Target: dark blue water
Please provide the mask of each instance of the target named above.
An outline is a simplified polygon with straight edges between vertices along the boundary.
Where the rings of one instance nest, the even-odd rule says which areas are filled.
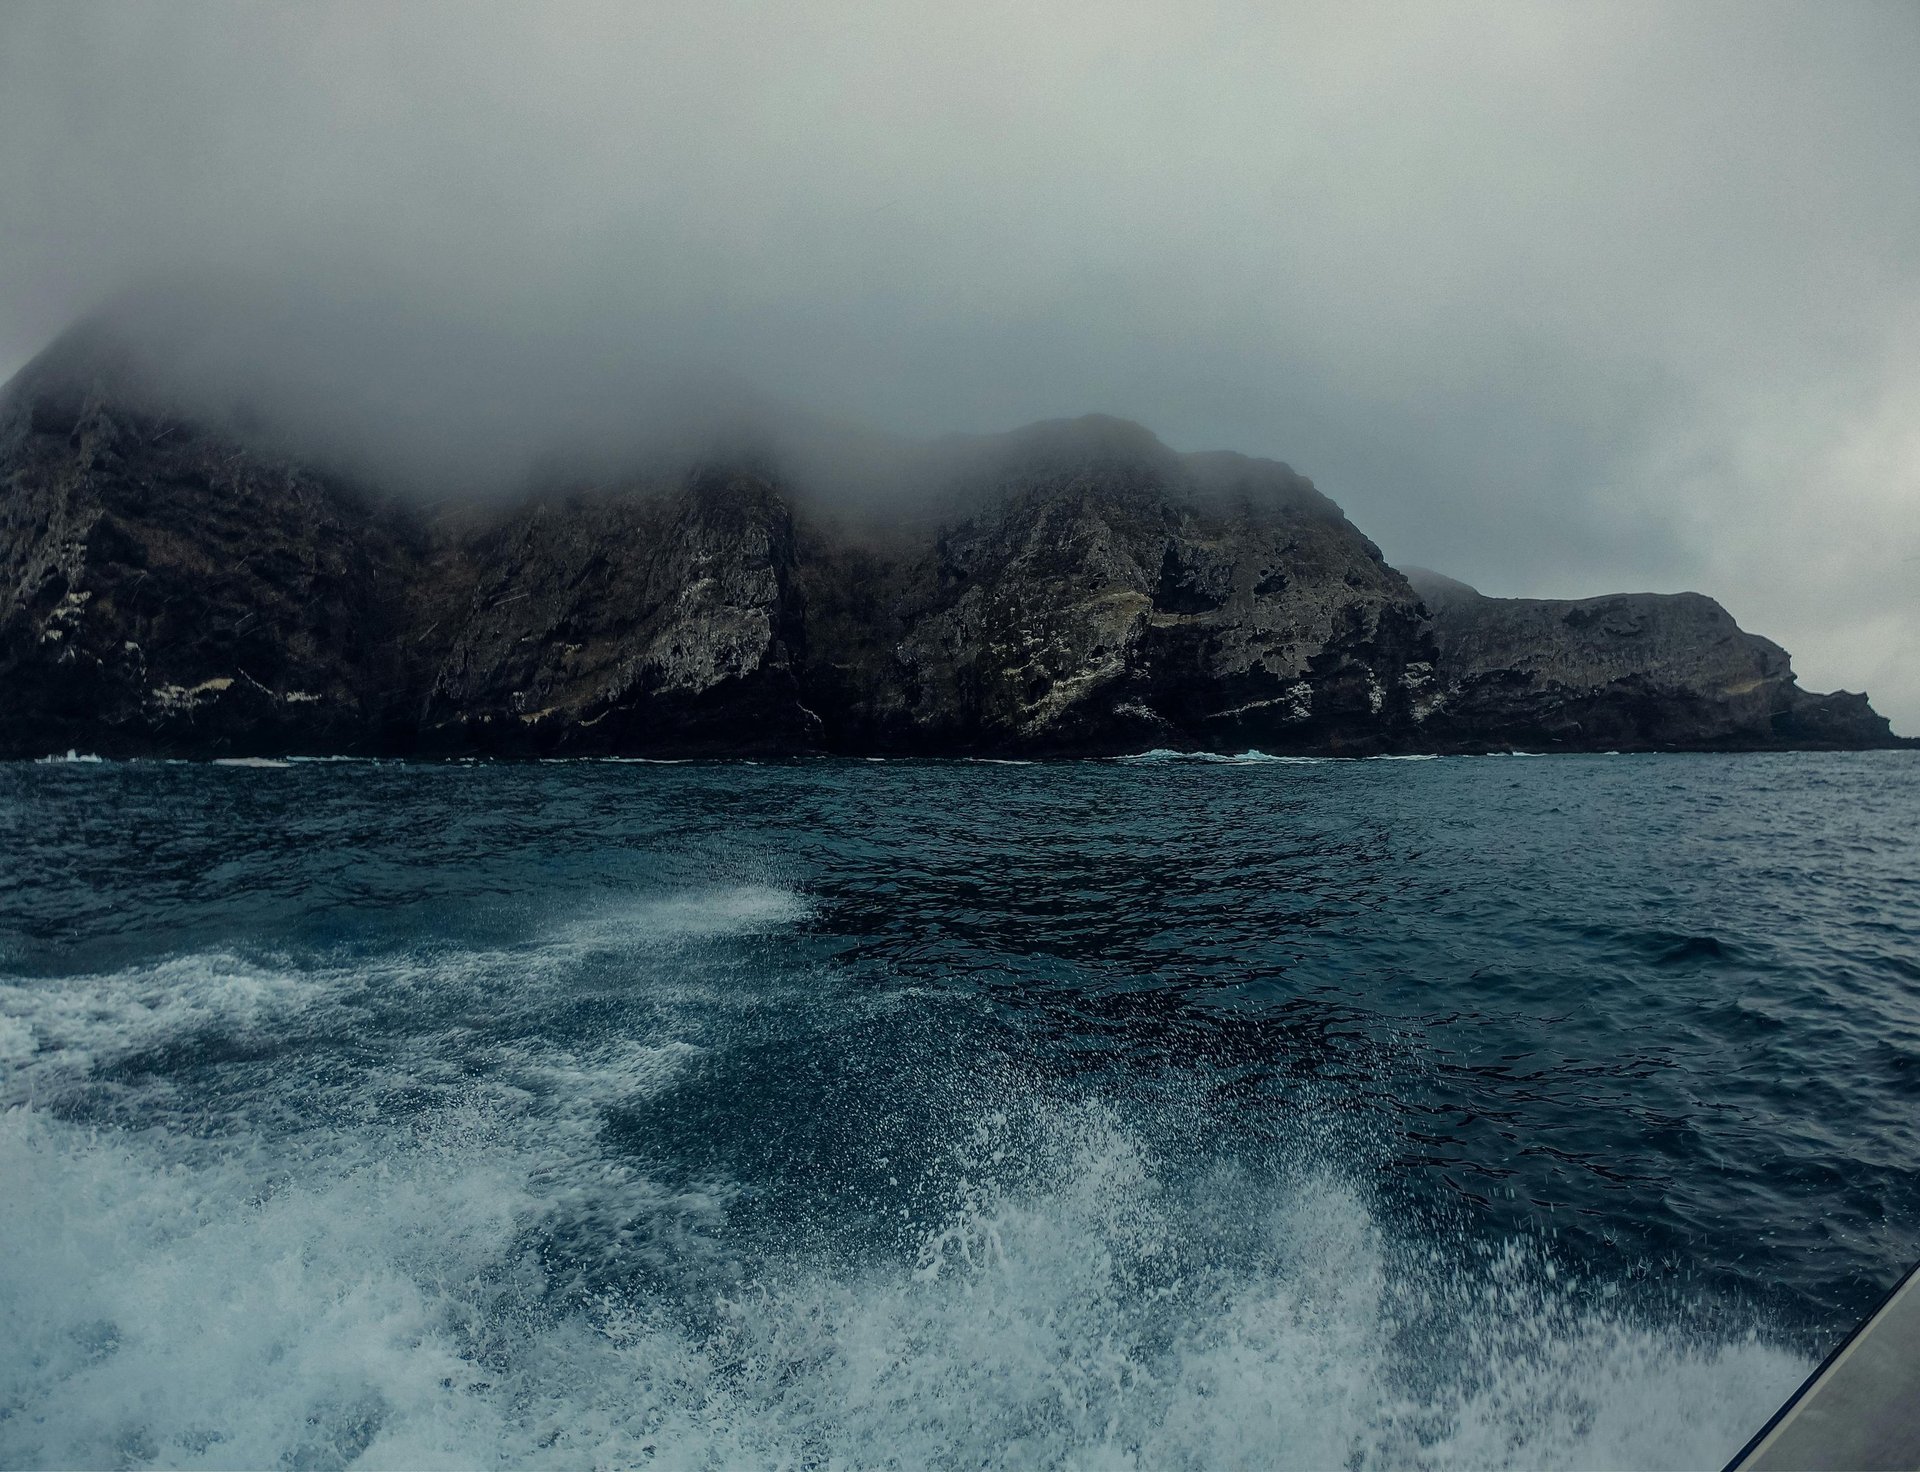
[[[1208,1467],[1711,1466],[1729,1454],[1920,1250],[1920,759],[1886,755],[1060,763],[36,765],[0,768],[0,1463],[10,1466]]]

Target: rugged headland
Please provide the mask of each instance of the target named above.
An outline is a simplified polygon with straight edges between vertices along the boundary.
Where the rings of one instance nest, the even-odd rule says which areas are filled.
[[[467,754],[1109,753],[1160,747],[1363,755],[1411,751],[1837,748],[1902,745],[1862,695],[1801,692],[1786,654],[1700,594],[1615,596],[1571,601],[1494,599],[1434,574],[1397,572],[1329,499],[1285,465],[1231,454],[1175,454],[1138,425],[1094,416],[894,454],[865,478],[899,481],[889,494],[842,495],[818,463],[796,470],[772,450],[712,452],[615,476],[557,477],[512,503],[422,506],[288,452],[247,420],[186,413],[69,342],[31,364],[0,395],[0,757],[75,749],[107,755]]]

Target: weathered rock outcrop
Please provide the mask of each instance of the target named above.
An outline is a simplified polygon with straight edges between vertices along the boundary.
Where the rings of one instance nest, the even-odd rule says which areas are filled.
[[[14,382],[0,405],[0,753],[16,755],[75,746],[112,753],[370,749],[404,740],[412,680],[407,641],[427,542],[416,522],[384,510],[353,486],[176,418],[132,407],[111,375],[73,375],[42,362]]]
[[[1535,749],[1720,749],[1780,746],[1857,748],[1893,744],[1889,724],[1857,693],[1812,694],[1799,689],[1785,649],[1743,630],[1719,603],[1698,593],[1609,595],[1577,600],[1489,598],[1467,585],[1422,569],[1406,570],[1428,609],[1444,697],[1429,723],[1435,741],[1465,745],[1492,741]]]
[[[420,635],[436,654],[419,713],[419,742],[427,750],[618,752],[632,750],[792,751],[818,746],[821,724],[803,700],[800,663],[805,637],[803,606],[796,589],[793,514],[766,477],[738,468],[702,467],[677,480],[536,503],[455,544],[457,576],[435,624]]]
[[[885,459],[898,494],[849,498],[818,471],[791,474],[774,455],[734,453],[499,507],[430,515],[277,449],[240,417],[185,413],[84,343],[66,342],[29,368],[0,397],[0,756],[78,748],[105,754],[454,753],[1109,752],[1160,746],[1352,753],[1504,747],[1888,745],[1887,725],[1857,696],[1800,693],[1781,649],[1741,632],[1718,605],[1696,595],[1543,602],[1489,599],[1431,576],[1412,587],[1326,497],[1284,465],[1232,455],[1176,455],[1138,426],[1105,418],[1054,422]]]
[[[829,744],[848,749],[1129,750],[1152,744],[1375,751],[1411,735],[1429,677],[1413,592],[1329,500],[1284,465],[1229,456],[1176,456],[1138,426],[1100,417],[1041,425],[972,447],[962,471],[932,496],[947,512],[926,540],[816,533],[804,538],[800,577],[807,607],[807,680]]]

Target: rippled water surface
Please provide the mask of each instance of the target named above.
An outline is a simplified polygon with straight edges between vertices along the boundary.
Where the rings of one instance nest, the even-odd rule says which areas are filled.
[[[1079,763],[17,765],[0,773],[0,1464],[8,1466],[1383,1467],[1717,1466],[1920,1251],[1920,757],[1889,754],[1338,761],[1151,759]]]

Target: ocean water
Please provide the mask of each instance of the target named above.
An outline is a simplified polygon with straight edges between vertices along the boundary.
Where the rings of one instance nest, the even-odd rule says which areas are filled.
[[[35,764],[0,772],[0,1465],[133,1467],[1204,1468],[1712,1467],[1732,1453],[1920,1250],[1920,758],[1882,754],[1337,761],[1173,758],[1080,762]]]

